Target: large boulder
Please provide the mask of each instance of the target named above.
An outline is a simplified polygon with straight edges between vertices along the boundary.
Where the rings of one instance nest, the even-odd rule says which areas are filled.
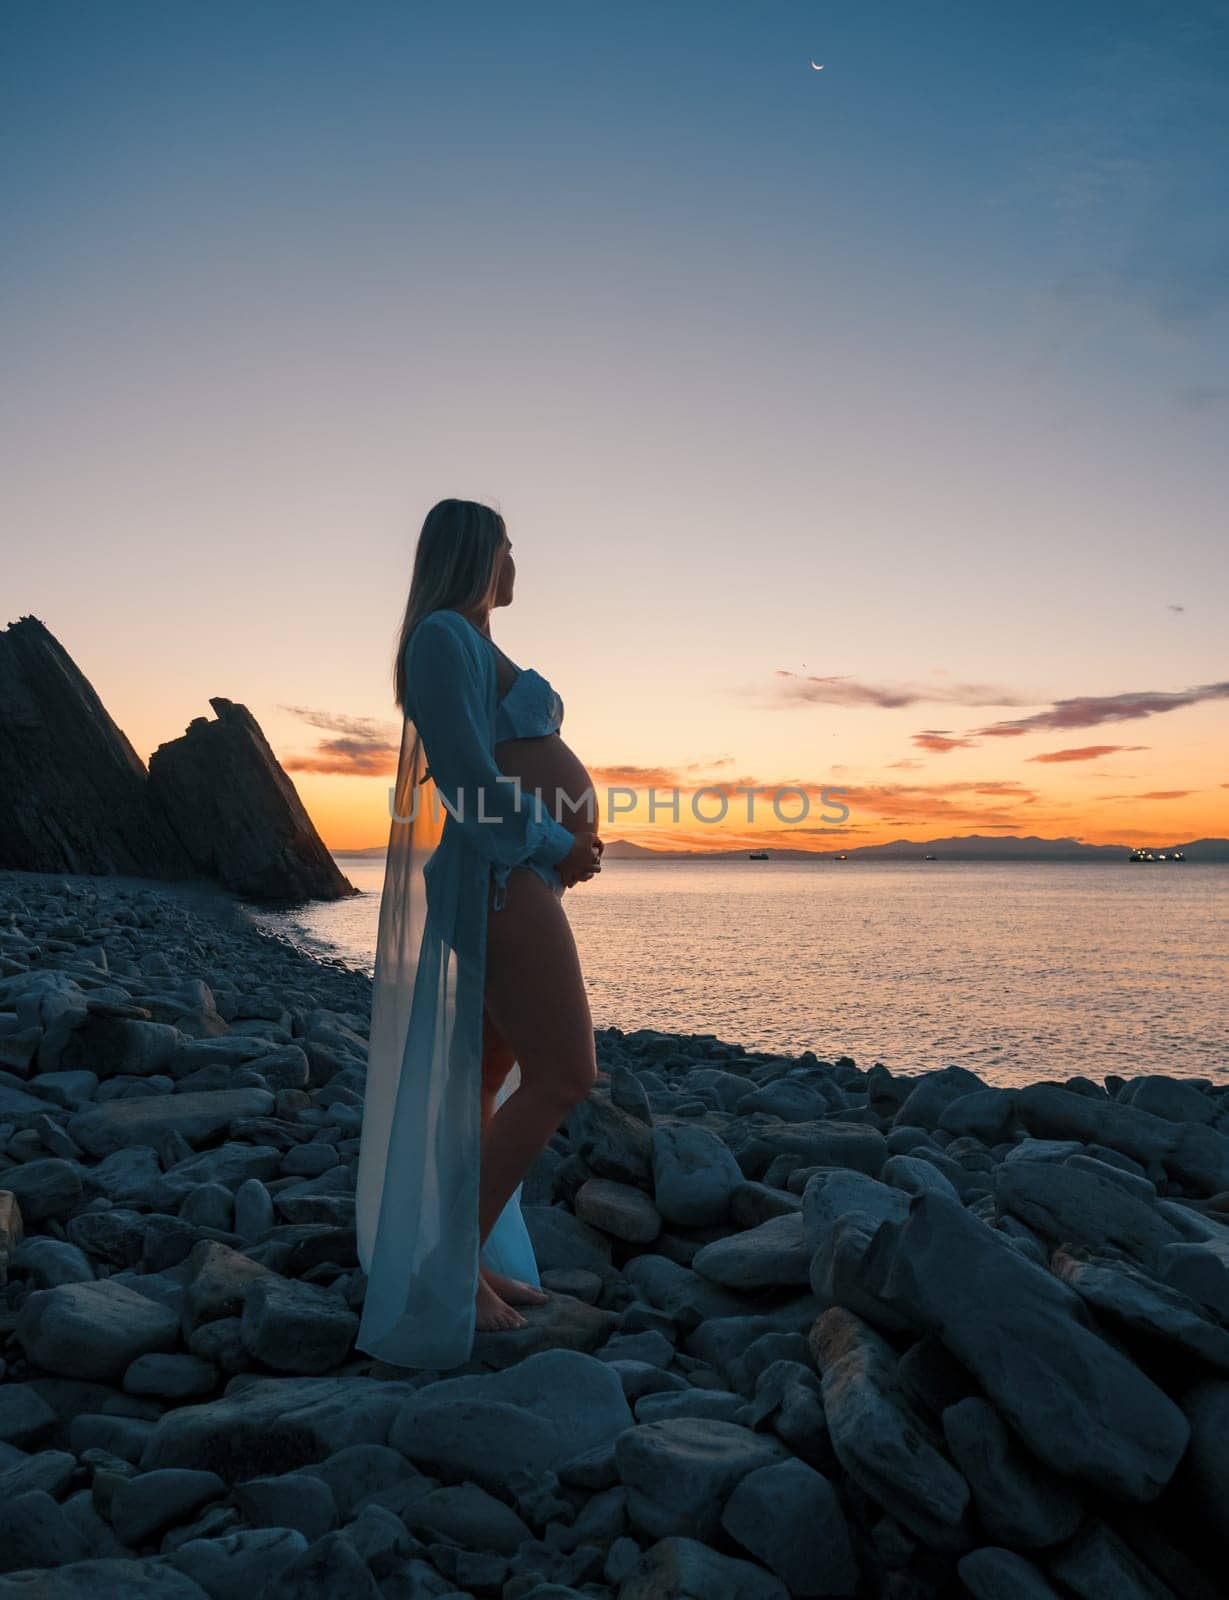
[[[1094,1330],[1079,1296],[960,1206],[938,1195],[915,1195],[905,1222],[882,1224],[867,1258],[868,1288],[921,1330],[933,1332],[968,1370],[1033,1453],[1058,1472],[1096,1484],[1128,1500],[1148,1501],[1171,1480],[1188,1442],[1189,1428],[1181,1411],[1156,1384]]]
[[[420,1388],[398,1412],[387,1441],[423,1470],[455,1483],[469,1479],[498,1492],[509,1474],[521,1467],[538,1472],[553,1470],[563,1462],[610,1442],[634,1422],[618,1373],[608,1364],[575,1350],[545,1350],[501,1372],[441,1379]]]
[[[911,1403],[899,1375],[896,1356],[883,1338],[849,1311],[835,1306],[824,1313],[812,1328],[811,1343],[821,1373],[824,1409],[834,1450],[845,1471],[873,1499],[926,1544],[939,1550],[960,1551],[971,1547],[970,1486],[945,1454]]]
[[[228,1090],[200,1091],[112,1100],[103,1105],[90,1107],[74,1116],[67,1125],[70,1136],[91,1155],[101,1158],[130,1145],[155,1145],[168,1136],[176,1134],[194,1147],[215,1139],[239,1118],[271,1115],[275,1104],[274,1095],[265,1089],[243,1088]]]
[[[179,1319],[174,1311],[110,1279],[73,1283],[31,1293],[23,1306],[16,1323],[16,1336],[33,1366],[71,1378],[118,1382],[131,1363],[144,1354],[174,1350],[179,1339]]]
[[[269,1474],[290,1472],[318,1462],[356,1443],[386,1443],[391,1422],[414,1392],[410,1383],[351,1377],[311,1378],[257,1377],[245,1374],[232,1379],[223,1398],[204,1404],[180,1407],[162,1416],[144,1450],[140,1464],[143,1472],[165,1467],[189,1467],[215,1472],[230,1484]]]

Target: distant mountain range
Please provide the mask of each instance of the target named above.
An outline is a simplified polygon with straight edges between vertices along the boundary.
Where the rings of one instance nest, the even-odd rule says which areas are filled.
[[[848,848],[844,851],[766,847],[771,860],[832,860],[841,852],[850,860],[918,860],[931,853],[941,860],[988,861],[1113,862],[1125,860],[1134,845],[1094,845],[1070,838],[1014,837],[971,835],[919,841],[900,839],[881,844]],[[747,860],[749,848],[726,850],[657,850],[622,839],[608,841],[604,854],[611,859],[660,860]],[[1229,863],[1229,839],[1205,838],[1189,842],[1147,847],[1161,852],[1181,851],[1191,863]],[[386,853],[383,845],[363,849],[332,852],[337,857],[380,857]]]

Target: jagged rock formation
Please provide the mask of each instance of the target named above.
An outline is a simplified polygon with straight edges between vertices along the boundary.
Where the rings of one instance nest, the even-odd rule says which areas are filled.
[[[23,870],[172,877],[191,876],[190,863],[173,833],[151,809],[144,765],[76,664],[41,621],[28,615],[0,633],[0,867]]]
[[[183,737],[159,748],[157,775],[152,777],[69,654],[39,619],[26,615],[0,633],[0,868],[30,871],[136,875],[172,880],[206,877],[241,895],[262,900],[337,898],[356,892],[336,867],[249,711],[226,700],[213,700],[219,721],[196,719]]]
[[[196,871],[252,899],[338,898],[355,891],[340,872],[314,828],[289,777],[280,766],[254,717],[246,707],[220,697],[210,698],[217,719],[194,718],[183,737],[160,746],[151,756],[148,774],[152,800],[171,825]]]

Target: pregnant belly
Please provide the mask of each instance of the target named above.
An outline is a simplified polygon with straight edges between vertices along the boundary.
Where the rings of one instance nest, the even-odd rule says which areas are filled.
[[[548,813],[571,832],[597,832],[597,796],[586,768],[557,733],[537,737],[501,740],[494,747],[495,762],[501,773],[519,778],[522,789],[527,795],[538,792]]]

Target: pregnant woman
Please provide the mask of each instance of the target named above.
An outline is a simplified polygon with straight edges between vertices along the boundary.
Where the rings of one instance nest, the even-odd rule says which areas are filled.
[[[404,715],[376,957],[367,1080],[356,1194],[358,1252],[368,1280],[358,1348],[393,1364],[446,1370],[469,1359],[475,1333],[525,1325],[518,1305],[546,1301],[520,1207],[521,1179],[569,1111],[588,1094],[596,1078],[594,1033],[575,944],[562,903],[563,891],[601,871],[595,794],[586,769],[561,739],[562,700],[541,673],[513,664],[491,640],[488,613],[512,600],[516,569],[502,516],[475,501],[442,500],[427,514],[419,539],[394,676],[397,701]]]

